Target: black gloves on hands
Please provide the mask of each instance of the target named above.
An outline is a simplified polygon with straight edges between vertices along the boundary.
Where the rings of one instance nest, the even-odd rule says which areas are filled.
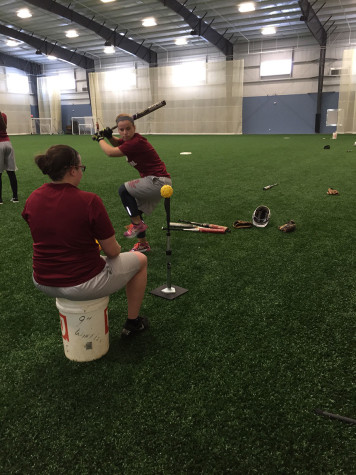
[[[92,140],[95,141],[99,142],[105,138],[101,135],[101,132],[98,132],[92,136]]]
[[[92,139],[95,141],[99,142],[99,141],[104,139],[105,138],[109,139],[112,138],[113,134],[112,130],[110,127],[106,127],[106,128],[98,132],[92,136]]]
[[[112,137],[113,133],[112,129],[110,127],[106,127],[105,129],[100,131],[100,134],[104,137],[110,139]]]

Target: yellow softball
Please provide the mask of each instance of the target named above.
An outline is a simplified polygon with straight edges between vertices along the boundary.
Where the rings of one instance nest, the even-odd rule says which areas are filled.
[[[173,188],[169,185],[164,185],[163,187],[162,185],[160,192],[162,197],[167,198],[171,197],[171,196],[173,193]]]

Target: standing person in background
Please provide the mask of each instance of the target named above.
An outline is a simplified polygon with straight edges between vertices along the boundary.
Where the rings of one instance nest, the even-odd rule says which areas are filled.
[[[12,191],[12,197],[11,201],[14,203],[18,203],[18,193],[17,188],[18,188],[16,175],[15,171],[17,170],[14,151],[9,137],[7,133],[7,118],[6,113],[0,112],[0,204],[3,204],[2,193],[2,175],[3,171],[7,172],[9,178]]]
[[[126,182],[120,186],[118,191],[123,205],[130,217],[131,223],[124,235],[128,238],[138,237],[138,241],[130,251],[147,252],[151,250],[146,237],[146,231],[147,227],[142,218],[143,213],[150,214],[156,207],[162,198],[160,192],[162,186],[167,185],[172,185],[170,174],[167,171],[165,165],[152,145],[144,137],[137,133],[133,118],[126,114],[119,114],[116,119],[120,138],[113,136],[112,130],[108,127],[93,136],[94,140],[98,141],[100,146],[104,153],[110,157],[121,157],[126,156],[126,161],[138,171],[141,178]],[[111,145],[105,142],[104,138],[108,139]]]

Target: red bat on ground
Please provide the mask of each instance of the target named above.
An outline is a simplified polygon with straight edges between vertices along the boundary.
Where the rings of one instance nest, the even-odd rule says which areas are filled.
[[[209,228],[197,226],[196,225],[179,223],[171,222],[169,225],[169,229],[172,230],[191,231],[193,232],[210,233],[224,234],[228,231],[223,227],[213,228]],[[162,227],[163,230],[168,230],[168,228],[166,227]]]
[[[229,232],[229,231],[228,227],[220,225],[213,224],[207,223],[202,223],[184,220],[178,219],[179,223],[184,223],[193,225],[206,228],[219,229],[223,229],[227,232]]]

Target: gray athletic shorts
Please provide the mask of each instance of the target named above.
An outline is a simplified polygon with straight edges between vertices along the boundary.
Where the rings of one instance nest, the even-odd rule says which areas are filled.
[[[123,288],[136,274],[140,268],[140,262],[135,252],[125,252],[114,258],[102,257],[107,261],[104,269],[96,276],[84,283],[71,287],[55,287],[40,285],[33,279],[35,287],[50,297],[59,298],[63,298],[76,301],[91,300],[98,299],[109,295]]]
[[[16,171],[17,167],[15,161],[15,157],[14,150],[10,141],[6,141],[8,142],[0,142],[0,173],[3,173],[5,171]]]
[[[142,178],[125,182],[125,186],[130,195],[136,199],[137,205],[139,210],[148,215],[152,213],[162,198],[160,192],[162,186],[167,185],[172,185],[171,178],[165,177],[148,176],[143,178]]]

